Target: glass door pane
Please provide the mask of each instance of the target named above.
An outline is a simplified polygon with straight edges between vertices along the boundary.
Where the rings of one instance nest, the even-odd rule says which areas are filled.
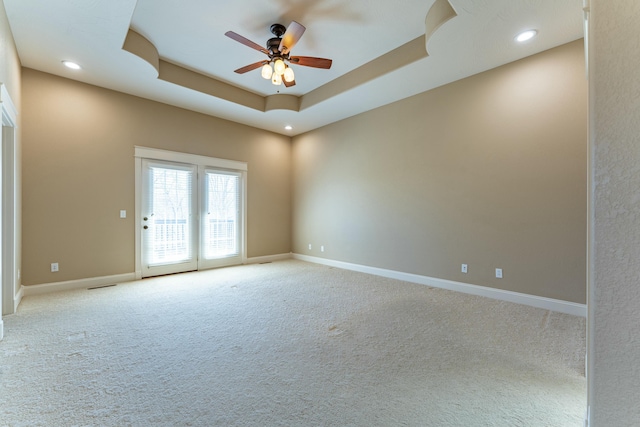
[[[195,251],[197,237],[194,216],[196,201],[194,189],[196,170],[194,166],[151,161],[143,161],[142,214],[142,257],[143,277],[198,269]]]

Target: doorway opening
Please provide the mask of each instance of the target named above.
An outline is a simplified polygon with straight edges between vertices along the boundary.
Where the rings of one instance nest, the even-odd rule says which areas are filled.
[[[19,253],[18,212],[18,198],[17,185],[18,168],[16,142],[17,112],[13,103],[4,85],[0,85],[0,100],[2,115],[2,127],[0,137],[1,150],[0,175],[2,193],[0,221],[1,238],[0,253],[0,279],[2,283],[2,291],[0,295],[0,303],[3,315],[14,314],[20,302],[22,294],[19,282],[19,262],[17,254]],[[0,338],[2,335],[2,322],[0,318]]]

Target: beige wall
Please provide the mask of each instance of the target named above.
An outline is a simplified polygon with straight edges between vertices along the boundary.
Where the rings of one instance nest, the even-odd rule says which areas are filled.
[[[587,97],[583,44],[580,40],[293,138],[293,251],[302,254],[486,286],[585,304],[586,285]],[[504,279],[495,279],[495,268],[503,268]],[[460,273],[461,263],[468,263],[469,274]]]
[[[20,82],[20,63],[15,44],[9,25],[4,7],[3,1],[0,10],[0,83],[4,84],[17,110],[21,111]]]
[[[290,138],[155,102],[84,84],[29,69],[23,69],[23,242],[23,284],[30,285],[134,272],[134,145],[143,146],[247,162],[248,166],[248,252],[248,258],[290,252],[290,163],[291,159]],[[49,267],[51,262],[59,262],[60,271],[52,274]],[[127,209],[128,219],[119,219],[120,209]]]
[[[603,0],[591,0],[589,48],[590,68],[591,190],[590,281],[589,304],[589,365],[588,369],[591,427],[636,426],[640,424],[640,368],[640,128],[640,39],[637,34],[640,17],[640,3],[636,0],[607,1]]]

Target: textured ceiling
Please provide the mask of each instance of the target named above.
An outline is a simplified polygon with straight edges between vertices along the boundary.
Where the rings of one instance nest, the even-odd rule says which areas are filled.
[[[313,2],[302,0],[241,0],[233,2],[157,0],[3,0],[23,66],[174,105],[284,134],[295,135],[583,37],[581,0],[448,0],[404,0],[400,3],[378,0],[322,0]],[[294,66],[297,85],[291,88],[277,87],[260,77],[259,69],[240,75],[233,72],[236,68],[265,59],[265,55],[225,37],[224,32],[231,30],[261,45],[272,36],[268,29],[274,22],[288,26],[293,19],[308,28],[291,55],[326,57],[334,60],[331,70]],[[126,38],[133,30],[154,49],[161,64],[160,73],[147,61],[122,48]],[[425,19],[434,3],[450,3],[457,16],[441,25],[425,42]],[[281,109],[279,102],[269,111],[238,101],[246,97],[256,100],[296,99],[298,108]],[[538,38],[518,45],[513,39],[518,32],[532,28],[539,30]],[[65,58],[82,64],[83,70],[72,72],[61,65]],[[424,50],[414,61],[420,36]],[[292,131],[283,130],[286,123],[295,127]]]

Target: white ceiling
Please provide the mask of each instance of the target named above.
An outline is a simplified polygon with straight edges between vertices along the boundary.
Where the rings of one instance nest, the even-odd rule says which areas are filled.
[[[583,37],[582,0],[448,0],[458,15],[439,28],[427,42],[428,56],[363,84],[353,87],[301,111],[277,110],[264,112],[159,79],[157,71],[141,58],[122,49],[129,28],[141,34],[155,46],[161,59],[264,97],[278,93],[302,96],[331,82],[425,33],[425,17],[435,0],[314,0],[239,0],[226,2],[207,0],[3,0],[22,66],[185,108],[287,135],[295,135]],[[226,37],[224,32],[231,30],[261,45],[273,36],[268,29],[272,23],[288,25],[293,19],[308,28],[292,52],[292,56],[314,56],[334,59],[330,71],[293,65],[297,84],[293,87],[275,86],[260,77],[260,69],[238,76],[233,70],[266,58],[263,54]],[[524,44],[515,43],[514,38],[520,31],[533,28],[540,32],[536,38]],[[75,72],[64,67],[61,60],[77,61],[84,68]],[[295,127],[292,131],[284,130],[286,123]]]

